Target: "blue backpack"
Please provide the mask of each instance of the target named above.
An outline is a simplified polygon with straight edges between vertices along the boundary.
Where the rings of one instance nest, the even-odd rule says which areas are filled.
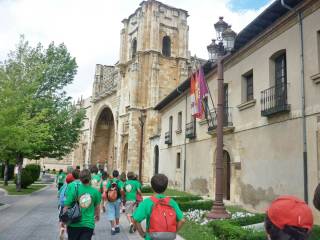
[[[65,184],[61,187],[59,195],[59,205],[60,207],[64,207],[64,202],[66,198],[65,194],[67,189],[67,184]]]

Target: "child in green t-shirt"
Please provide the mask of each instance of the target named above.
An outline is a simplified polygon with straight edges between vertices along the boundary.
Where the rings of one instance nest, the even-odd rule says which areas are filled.
[[[101,194],[94,188],[90,185],[91,177],[90,170],[85,169],[80,172],[80,179],[81,183],[74,181],[75,185],[71,186],[72,183],[68,186],[66,198],[64,202],[64,211],[65,211],[74,204],[75,201],[78,201],[81,212],[81,220],[78,222],[69,224],[67,228],[68,235],[68,239],[91,239],[95,226],[95,222],[99,221],[100,217],[100,210]]]
[[[104,171],[105,172],[102,172],[101,178],[102,178],[100,186],[100,190],[102,194],[102,201],[101,203],[102,207],[102,211],[105,212],[106,212],[106,210],[105,206],[107,202],[107,189],[108,177],[109,177],[108,173]]]
[[[132,216],[136,206],[137,196],[137,194],[141,194],[141,185],[135,178],[135,174],[132,172],[128,172],[127,175],[128,180],[126,181],[124,185],[125,197],[125,210],[130,226],[129,233],[133,233],[135,230],[133,223]]]
[[[136,228],[141,236],[147,240],[151,240],[149,232],[150,223],[150,219],[154,205],[154,201],[150,198],[146,198],[143,202],[139,204],[139,206],[134,213],[132,217],[135,223]],[[153,197],[156,199],[167,199],[167,197],[163,194],[167,188],[168,182],[168,177],[163,174],[155,174],[151,180],[151,184],[152,188],[156,194]],[[168,205],[173,209],[176,215],[176,232],[181,228],[185,221],[183,214],[178,205],[173,199],[169,199]],[[141,222],[146,219],[146,231],[142,230]],[[165,232],[165,230],[162,231]]]
[[[98,175],[98,170],[97,166],[94,165],[90,167],[91,177],[91,186],[100,192],[101,179],[101,175],[99,173]]]
[[[56,182],[58,190],[58,192],[63,185],[64,185],[66,177],[66,174],[62,171],[64,170],[60,169],[59,172],[56,177]]]

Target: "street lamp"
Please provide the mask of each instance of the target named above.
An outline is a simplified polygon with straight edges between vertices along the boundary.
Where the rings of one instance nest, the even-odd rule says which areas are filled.
[[[217,126],[216,130],[217,134],[216,161],[216,169],[215,194],[215,198],[212,210],[208,215],[208,218],[215,219],[221,219],[230,218],[230,214],[227,212],[223,202],[223,134],[224,112],[224,87],[223,64],[223,60],[226,55],[232,51],[234,45],[236,34],[235,32],[231,30],[231,26],[226,23],[223,19],[223,17],[220,17],[218,22],[214,25],[217,35],[217,40],[213,40],[211,44],[207,47],[209,54],[209,59],[213,62],[217,62],[218,80],[218,93],[217,116]]]
[[[140,114],[139,121],[141,129],[140,136],[140,148],[139,165],[139,180],[142,184],[142,166],[143,150],[143,142],[144,126],[146,118],[145,111],[146,110],[142,110],[144,109],[140,110],[141,116]]]

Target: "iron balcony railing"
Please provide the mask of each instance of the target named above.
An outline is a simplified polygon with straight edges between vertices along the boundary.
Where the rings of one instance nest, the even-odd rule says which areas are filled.
[[[192,139],[196,137],[196,126],[195,121],[193,121],[186,124],[186,138]]]
[[[173,132],[169,131],[165,133],[165,144],[172,144],[172,133]]]
[[[262,91],[261,92],[261,115],[264,116],[269,116],[277,113],[290,111],[290,105],[288,104],[287,93],[287,84],[285,83],[281,83]]]
[[[233,126],[232,115],[232,109],[234,108],[226,107],[224,109],[223,126],[224,127],[231,127]],[[208,122],[209,126],[208,127],[208,131],[212,131],[212,130],[216,129],[217,125],[217,113],[215,111],[211,111],[211,116],[212,120],[210,120],[210,116],[208,116]]]

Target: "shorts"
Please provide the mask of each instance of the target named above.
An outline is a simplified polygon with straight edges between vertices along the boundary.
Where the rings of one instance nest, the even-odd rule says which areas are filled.
[[[122,200],[118,199],[114,202],[108,202],[107,205],[107,219],[110,221],[114,221],[115,219],[119,219],[120,217],[120,205],[121,201]]]
[[[68,240],[91,240],[91,237],[92,239],[94,229],[89,228],[85,227],[72,227],[68,226],[67,229],[68,236]]]
[[[130,215],[132,216],[135,209],[135,205],[136,207],[135,203],[137,202],[133,201],[127,201],[125,204],[125,210],[126,214]]]

